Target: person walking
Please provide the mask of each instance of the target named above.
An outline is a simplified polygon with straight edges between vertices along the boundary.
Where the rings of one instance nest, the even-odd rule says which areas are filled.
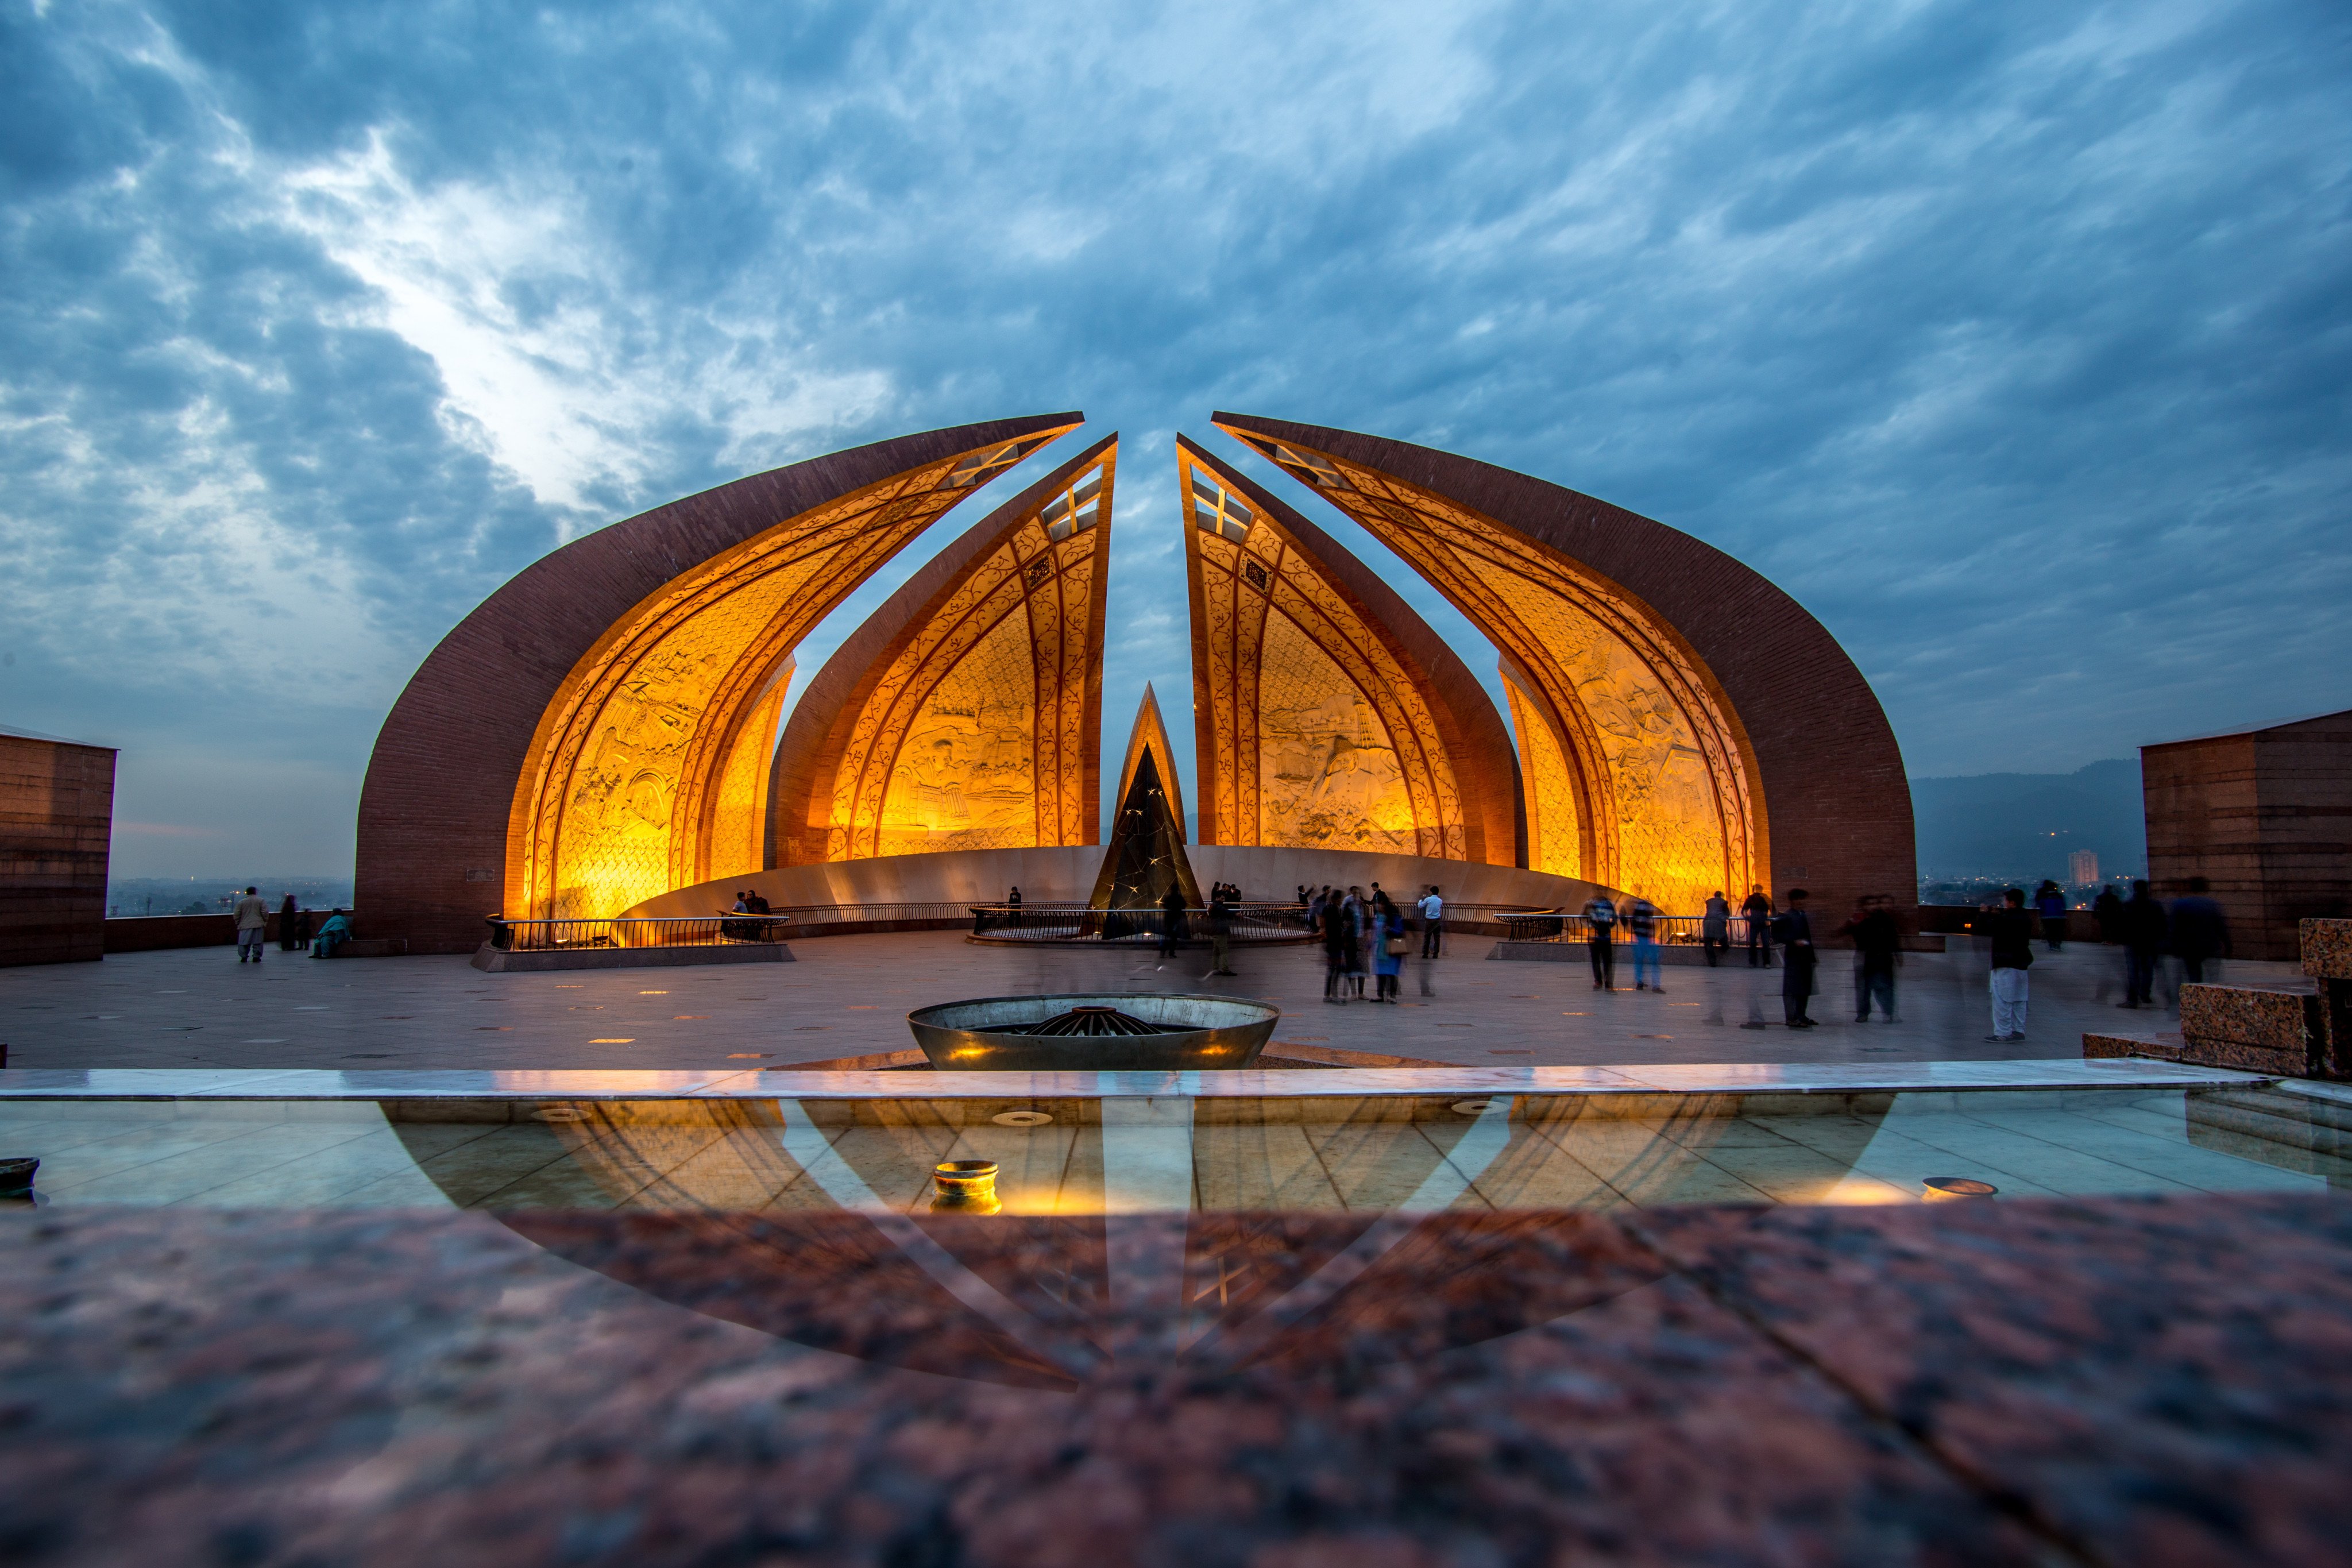
[[[2034,902],[2047,949],[2053,952],[2062,951],[2066,931],[2067,907],[2064,896],[2054,880],[2044,879],[2036,893]]]
[[[2029,999],[2028,972],[2034,959],[2032,949],[2034,918],[2025,908],[2026,897],[2021,888],[2007,889],[2002,908],[1986,913],[1983,926],[1991,944],[1990,984],[1993,1032],[1985,1037],[1988,1042],[2013,1042],[2024,1039]]]
[[[1349,915],[1348,976],[1353,1000],[1364,1000],[1370,940],[1371,910],[1360,887],[1350,885],[1343,908]]]
[[[1763,891],[1759,884],[1751,884],[1750,893],[1740,906],[1746,923],[1745,934],[1749,967],[1771,967],[1773,902]]]
[[[1158,968],[1164,969],[1166,962],[1174,952],[1182,937],[1187,902],[1181,885],[1171,885],[1160,901],[1161,915]]]
[[[1221,887],[1209,906],[1206,916],[1213,952],[1212,968],[1206,977],[1229,976],[1236,973],[1228,966],[1228,952],[1232,919],[1232,909],[1224,889]]]
[[[2185,983],[2204,984],[2206,962],[2228,955],[2230,944],[2226,921],[2219,903],[2210,896],[2208,879],[2193,876],[2189,881],[2187,894],[2174,900],[2170,908],[2168,941],[2172,953],[2180,964]]]
[[[1422,925],[1422,958],[1425,961],[1433,960],[1440,955],[1443,925],[1444,903],[1438,885],[1429,885],[1427,892],[1418,903]]]
[[[257,894],[257,887],[249,885],[234,910],[236,939],[239,963],[261,963],[265,942],[268,913],[268,904]]]
[[[1398,1005],[1402,968],[1409,944],[1403,917],[1391,899],[1384,892],[1377,896],[1373,908],[1375,949],[1373,962],[1377,981],[1376,1002]]]
[[[1327,976],[1324,1000],[1327,1004],[1345,1002],[1344,979],[1346,969],[1347,933],[1350,926],[1346,914],[1338,902],[1326,897],[1318,900],[1320,923],[1327,964]]]
[[[1659,947],[1656,939],[1657,909],[1646,898],[1637,895],[1632,900],[1626,918],[1633,940],[1633,970],[1637,991],[1648,989],[1662,994]]]
[[[1585,905],[1582,913],[1587,926],[1588,946],[1594,988],[1613,992],[1613,933],[1619,919],[1618,910],[1605,890],[1601,891]]]
[[[1817,957],[1805,901],[1808,895],[1804,889],[1791,889],[1787,895],[1788,910],[1772,922],[1771,937],[1782,945],[1784,1024],[1792,1029],[1818,1026],[1809,1016],[1809,1001],[1812,991]]]
[[[278,911],[278,942],[281,952],[295,951],[298,913],[295,897],[290,892],[285,895]]]
[[[1720,956],[1728,951],[1731,910],[1721,889],[1717,889],[1706,902],[1702,926],[1702,943],[1707,967],[1717,967]]]
[[[2167,938],[2168,920],[2164,906],[2152,897],[2147,881],[2134,880],[2131,898],[2124,903],[2118,920],[2119,934],[2126,952],[2126,996],[2117,1006],[2133,1009],[2153,1004],[2153,990],[2158,962]]]
[[[1888,1023],[1895,1022],[1895,976],[1901,935],[1888,898],[1875,895],[1864,898],[1843,931],[1855,946],[1855,1022],[1868,1023],[1874,998]]]

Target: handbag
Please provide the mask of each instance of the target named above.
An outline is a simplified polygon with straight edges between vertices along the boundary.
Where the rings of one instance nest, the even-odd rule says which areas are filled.
[[[1384,952],[1391,956],[1402,956],[1407,953],[1409,945],[1407,938],[1400,935],[1388,938],[1384,944]]]

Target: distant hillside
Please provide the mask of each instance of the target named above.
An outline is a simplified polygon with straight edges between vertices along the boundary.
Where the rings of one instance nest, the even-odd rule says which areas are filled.
[[[2001,773],[1911,780],[1919,871],[1922,878],[2067,879],[2069,853],[2088,848],[2098,854],[2102,877],[2145,872],[2147,856],[2139,763],[2120,759],[2095,763],[2070,774]]]

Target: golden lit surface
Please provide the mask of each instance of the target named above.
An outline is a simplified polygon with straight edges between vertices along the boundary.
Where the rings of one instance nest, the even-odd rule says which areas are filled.
[[[1554,550],[1421,487],[1326,454],[1283,446],[1269,453],[1423,573],[1497,645],[1517,672],[1510,694],[1533,834],[1530,868],[1559,871],[1567,858],[1567,824],[1573,821],[1579,876],[1647,897],[1671,913],[1696,913],[1711,892],[1769,880],[1761,857],[1762,805],[1742,735],[1712,678],[1681,638],[1631,595]]]
[[[1428,701],[1381,627],[1357,608],[1274,517],[1257,514],[1213,466],[1179,448],[1188,575],[1194,616],[1194,689],[1203,842],[1399,853],[1459,859],[1468,855],[1460,789]]]
[[[1108,1162],[1101,1100],[587,1101],[546,1108],[543,1126],[569,1156],[568,1187],[541,1177],[551,1202],[662,1210],[744,1211],[845,1207],[925,1213],[942,1189],[940,1174],[956,1165],[993,1164],[993,1196],[1006,1214],[1096,1215],[1176,1203],[1197,1210],[1267,1212],[1650,1206],[1703,1204],[1876,1205],[1923,1201],[1912,1167],[1956,1156],[1916,1144],[1948,1124],[1979,1140],[2000,1134],[1955,1116],[1880,1112],[1739,1116],[1735,1101],[1700,1097],[1667,1114],[1630,1115],[1589,1100],[1496,1100],[1494,1111],[1450,1110],[1414,1098],[1270,1099],[1190,1103],[1148,1152],[1176,1178],[1139,1184],[1119,1167],[1124,1152],[1114,1139]],[[1009,1103],[1042,1119],[1006,1126],[991,1115]]]
[[[1103,576],[1107,565],[1116,447],[1028,515],[1013,520],[998,543],[953,588],[945,603],[898,651],[854,719],[828,794],[821,797],[827,861],[929,852],[1095,843],[1097,808],[1088,784],[1097,726]]]
[[[992,471],[1063,432],[1056,430],[929,463],[793,517],[681,574],[609,629],[568,677],[543,717],[516,795],[509,834],[506,911],[516,916],[610,916],[650,896],[720,875],[764,836],[764,778],[744,789],[746,773],[763,767],[762,737],[772,742],[782,676],[799,640],[852,589]]]
[[[711,822],[696,882],[751,873],[763,868],[769,765],[773,752],[779,721],[793,671],[793,662],[788,658],[765,695],[758,700],[740,727],[710,806]]]
[[[1527,821],[1528,861],[1529,869],[1571,878],[1582,877],[1582,814],[1577,807],[1582,789],[1554,721],[1528,693],[1525,677],[1515,680],[1507,666],[1502,675],[1513,725],[1518,742]]]

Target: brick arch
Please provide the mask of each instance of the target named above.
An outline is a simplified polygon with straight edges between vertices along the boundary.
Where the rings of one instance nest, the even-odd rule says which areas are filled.
[[[1507,656],[1510,680],[1545,718],[1590,786],[1611,795],[1612,844],[1587,831],[1592,858],[1580,876],[1648,894],[1675,911],[1719,884],[1736,900],[1750,879],[1780,892],[1801,881],[1828,913],[1861,893],[1887,893],[1908,904],[1916,880],[1910,800],[1898,747],[1873,692],[1835,639],[1791,597],[1730,556],[1662,523],[1557,485],[1451,454],[1358,433],[1219,412],[1214,424],[1276,462],[1367,529],[1437,587]],[[1672,769],[1672,795],[1656,782]]]
[[[1101,676],[1110,529],[1116,489],[1117,437],[1113,434],[1078,454],[948,543],[845,641],[799,700],[774,754],[764,867],[811,865],[902,853],[1093,844],[1098,841]],[[1028,830],[974,832],[915,846],[890,829],[887,809],[904,785],[898,764],[937,694],[974,689],[985,648],[1015,654],[1008,689],[1027,681],[1029,715],[1024,741],[1034,803]]]
[[[1360,706],[1385,740],[1397,769],[1391,802],[1411,813],[1411,839],[1376,847],[1381,851],[1505,865],[1524,865],[1517,782],[1510,740],[1483,686],[1412,608],[1349,552],[1298,512],[1180,435],[1177,444],[1192,630],[1199,823],[1202,843],[1362,849],[1373,846],[1320,839],[1301,830],[1291,795],[1263,786],[1269,756],[1268,686],[1315,689]],[[1206,515],[1195,474],[1241,500],[1248,517]]]
[[[450,632],[419,667],[381,730],[362,790],[358,828],[356,894],[371,935],[404,940],[412,952],[467,952],[479,943],[485,915],[612,914],[668,887],[726,874],[751,837],[730,795],[764,785],[759,721],[771,726],[793,649],[805,632],[918,533],[1027,453],[1082,422],[1074,413],[989,422],[903,437],[749,477],[634,517],[565,544],[517,574]]]

